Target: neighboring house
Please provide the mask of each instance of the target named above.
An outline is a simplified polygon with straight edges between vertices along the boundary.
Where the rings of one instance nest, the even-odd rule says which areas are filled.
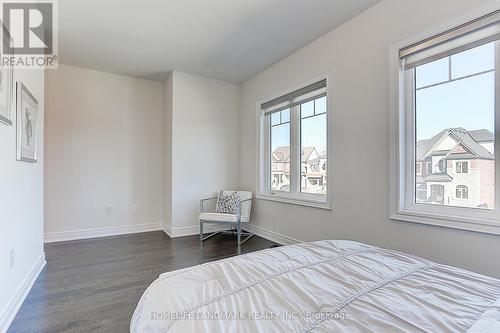
[[[494,182],[495,178],[494,163],[494,135],[487,130],[468,131],[462,128],[450,128],[442,131],[430,139],[417,141],[416,164],[416,197],[418,203],[428,203],[477,208],[494,208]]]
[[[326,183],[326,167],[327,157],[326,152],[320,153],[317,157],[313,159],[316,152],[314,149],[314,153],[312,153],[307,161],[303,161],[302,172],[302,188],[309,188],[313,187],[315,190],[312,192],[319,193],[325,193]]]
[[[326,183],[326,153],[324,153],[320,156],[314,147],[304,147],[301,153],[301,187],[302,191],[316,193],[325,193]],[[286,146],[280,146],[275,149],[272,154],[272,166],[271,170],[272,176],[272,189],[277,190],[288,191],[290,184],[290,149]]]
[[[272,154],[272,162],[271,171],[272,175],[271,182],[272,182],[271,187],[274,190],[289,190],[286,188],[290,186],[290,151],[289,147],[285,147],[281,146],[276,148]]]

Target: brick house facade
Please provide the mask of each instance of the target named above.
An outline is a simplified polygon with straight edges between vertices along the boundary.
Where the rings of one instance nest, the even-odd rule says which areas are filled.
[[[494,135],[486,130],[468,131],[462,128],[451,128],[442,131],[430,139],[417,142],[416,161],[416,203],[426,203],[475,208],[493,208],[495,201],[494,194],[495,173],[494,168]]]

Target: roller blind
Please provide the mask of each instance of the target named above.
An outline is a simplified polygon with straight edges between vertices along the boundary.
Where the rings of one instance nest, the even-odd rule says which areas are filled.
[[[261,110],[265,110],[265,115],[267,115],[280,111],[284,109],[289,108],[326,95],[327,79],[322,80],[314,83],[300,89],[277,98],[261,104]]]
[[[404,68],[409,69],[451,55],[500,39],[500,9],[489,14],[437,35],[415,44],[411,45],[400,50],[400,58],[403,60]]]

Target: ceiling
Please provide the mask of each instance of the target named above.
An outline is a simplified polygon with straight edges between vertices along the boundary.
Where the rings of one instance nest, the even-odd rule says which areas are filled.
[[[249,78],[380,1],[376,0],[86,0],[59,0],[59,57],[61,63],[143,78],[162,80],[170,70],[175,70],[232,82],[240,82]]]

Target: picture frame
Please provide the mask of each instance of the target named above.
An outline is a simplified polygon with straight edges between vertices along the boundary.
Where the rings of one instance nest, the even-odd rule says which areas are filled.
[[[0,123],[3,123],[7,125],[12,125],[13,119],[13,110],[12,106],[13,96],[13,87],[14,83],[13,78],[13,67],[9,66],[2,66],[0,63]],[[6,27],[2,23],[2,32],[1,30],[2,38],[2,50],[9,46],[12,42],[10,35]]]
[[[37,149],[38,142],[37,138],[38,124],[38,102],[35,98],[22,82],[17,82],[16,89],[16,112],[17,134],[17,160],[26,162],[35,163],[37,162]]]

